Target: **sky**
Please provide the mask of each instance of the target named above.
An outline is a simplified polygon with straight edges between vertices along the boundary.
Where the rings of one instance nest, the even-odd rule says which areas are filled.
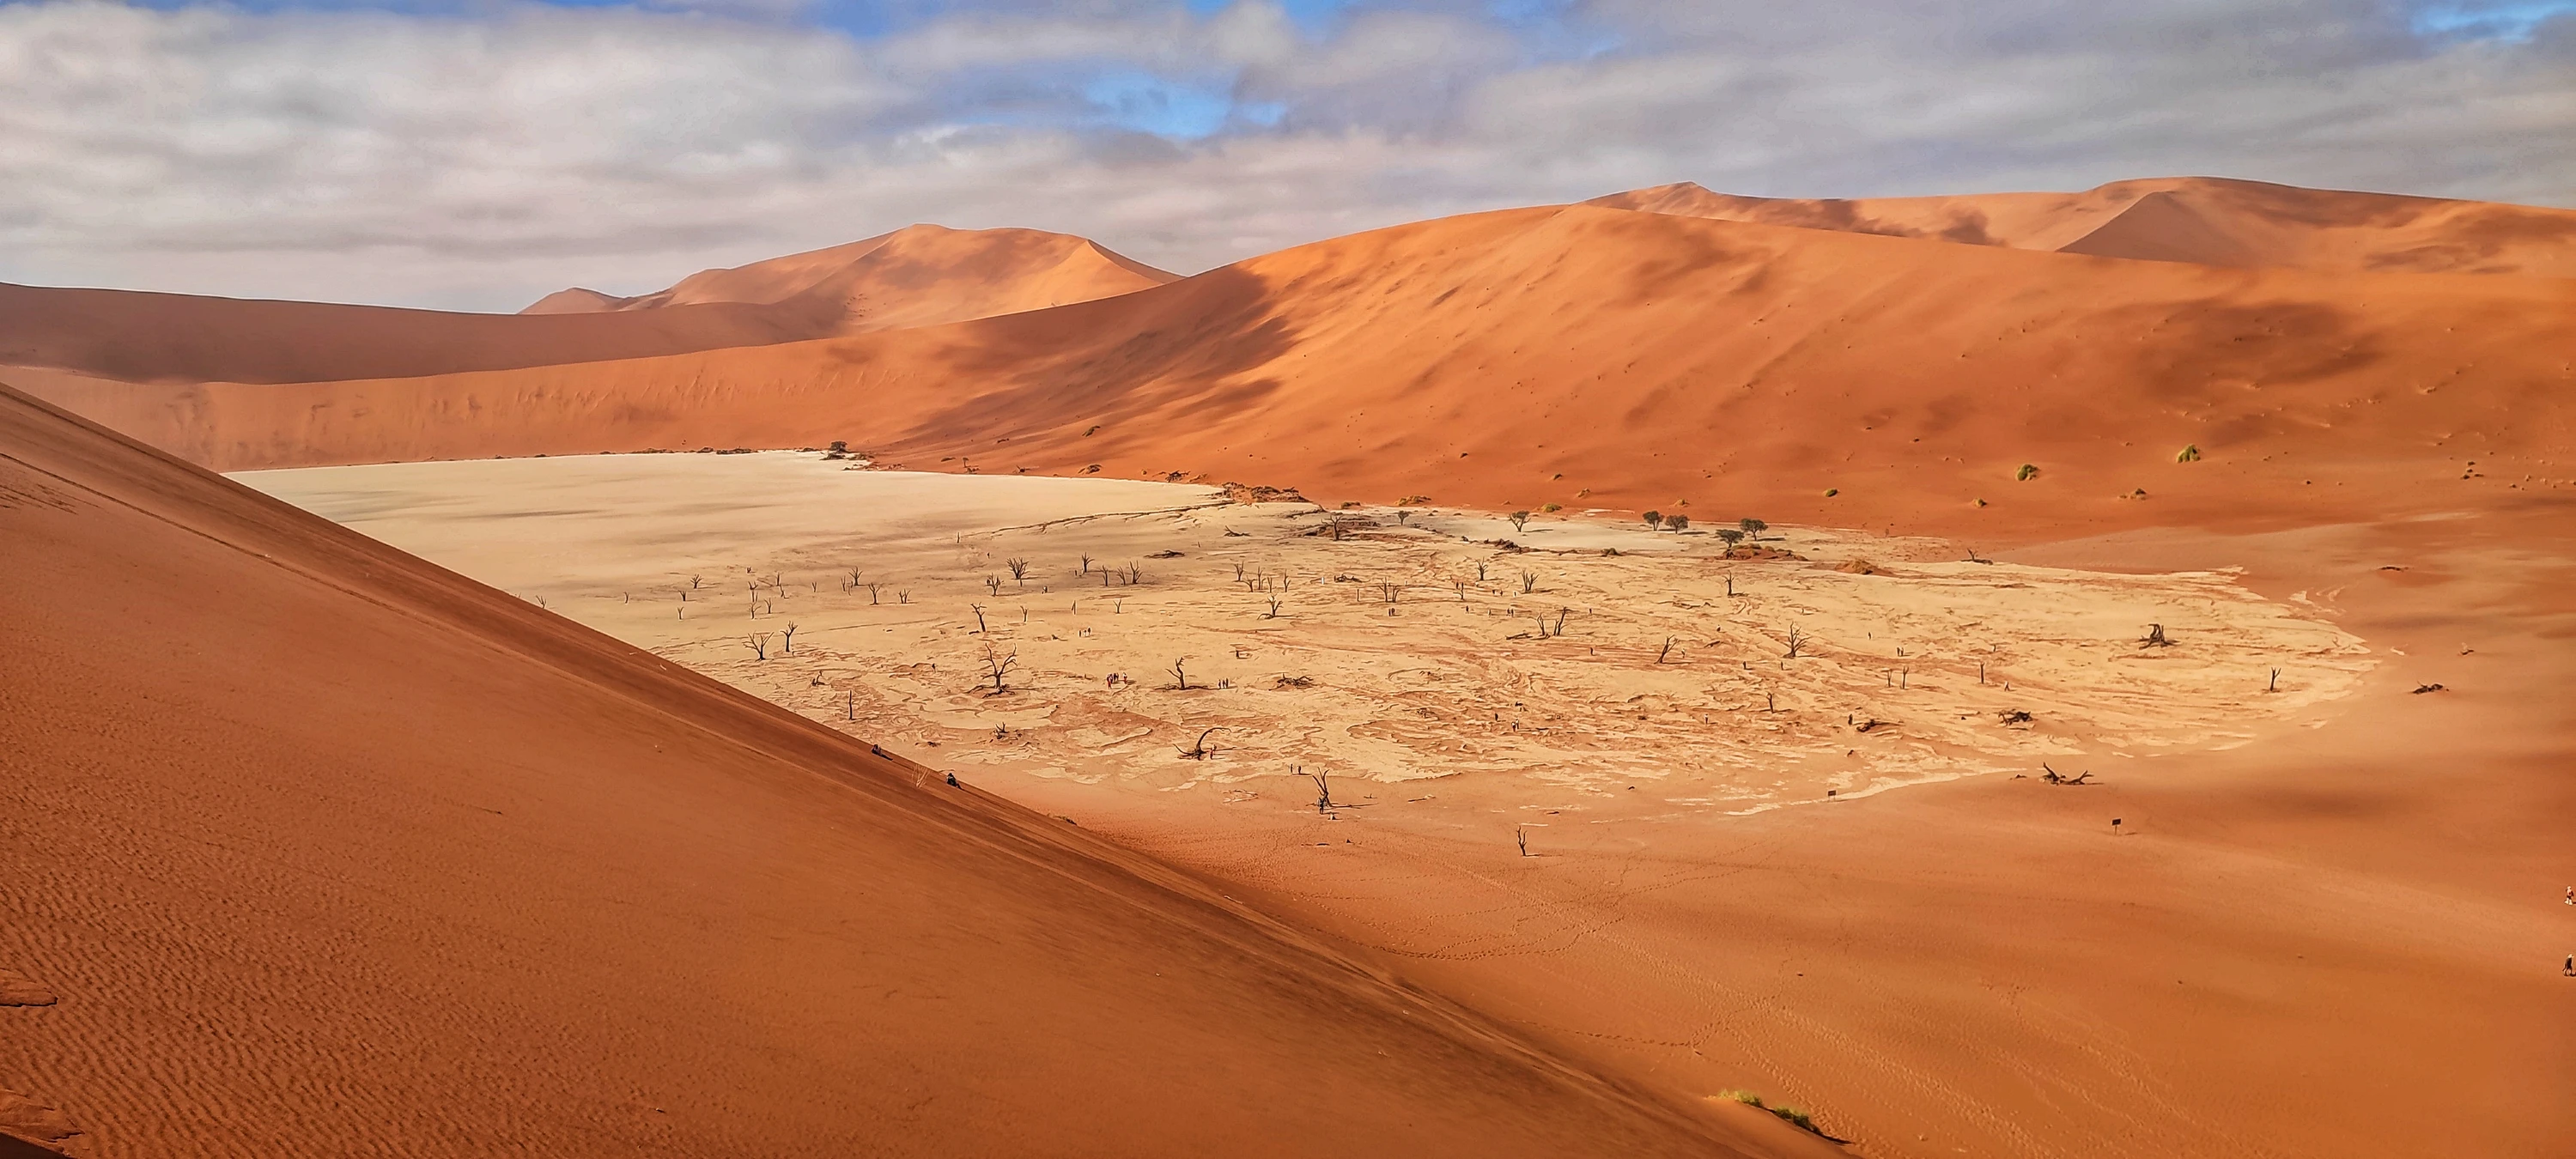
[[[571,0],[257,0],[226,4],[0,0],[0,281],[507,311],[570,284],[626,295],[662,287],[692,271],[852,240],[915,222],[1059,229],[1182,274],[1325,237],[1451,213],[1572,200],[1683,179],[1735,194],[1812,197],[2081,188],[2132,176],[2219,175],[2318,186],[2576,206],[2576,0],[1983,0],[1285,0]]]

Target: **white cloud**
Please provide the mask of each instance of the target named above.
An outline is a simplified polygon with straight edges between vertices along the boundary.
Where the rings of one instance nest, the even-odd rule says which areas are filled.
[[[129,8],[85,1],[0,6],[0,279],[507,309],[569,282],[632,293],[702,267],[851,239],[916,220],[1066,229],[1184,272],[1304,240],[1446,212],[1565,199],[1680,178],[1753,194],[1848,195],[2087,185],[2121,177],[2185,172],[2561,204],[2576,202],[2576,16],[2519,25],[2511,37],[2427,33],[2376,0],[2215,0],[2113,9],[2021,0],[1944,13],[1898,0],[1823,0],[1807,5],[1602,0],[1521,25],[1489,20],[1480,5],[1352,12],[1320,36],[1300,30],[1276,4],[1245,2],[1203,18],[1170,3],[1043,5],[962,12],[864,38],[796,22],[801,3],[680,11],[522,7],[442,13]]]

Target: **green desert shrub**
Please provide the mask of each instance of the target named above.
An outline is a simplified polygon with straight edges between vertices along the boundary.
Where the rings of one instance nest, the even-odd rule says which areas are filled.
[[[1804,1130],[1821,1135],[1822,1131],[1816,1127],[1810,1114],[1794,1107],[1769,1105],[1758,1095],[1747,1091],[1731,1090],[1723,1093],[1722,1097],[1729,1098],[1749,1106],[1766,1111]]]

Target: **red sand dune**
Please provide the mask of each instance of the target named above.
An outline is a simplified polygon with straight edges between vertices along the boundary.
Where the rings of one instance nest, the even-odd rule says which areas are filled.
[[[1173,281],[1177,276],[1133,261],[1080,237],[1025,229],[956,230],[923,223],[853,243],[692,275],[664,291],[622,299],[579,288],[557,292],[522,311],[531,314],[642,310],[721,302],[780,305],[804,301],[820,316],[838,315],[840,333],[934,324],[1018,312],[1124,294]]]
[[[208,381],[275,383],[423,375],[597,361],[810,339],[892,327],[936,324],[1088,300],[1166,283],[1173,277],[1110,253],[1084,239],[1029,230],[958,231],[921,224],[852,245],[700,274],[654,296],[620,300],[584,290],[564,291],[515,316],[117,291],[0,285],[0,365],[29,380],[181,383]]]
[[[191,383],[209,380],[274,383],[515,368],[558,362],[602,360],[814,338],[834,333],[827,320],[773,308],[720,303],[649,314],[529,317],[109,290],[0,285],[0,367],[54,370],[101,379],[142,383]]]
[[[1608,195],[1585,204],[1698,217],[2128,258],[2240,267],[2290,267],[2329,272],[2434,272],[2576,277],[2576,211],[2372,193],[2318,190],[2213,177],[2119,181],[2079,193],[2021,193],[1857,199],[1772,199],[1719,194],[1688,182]]]
[[[578,287],[558,292],[526,308],[525,314],[650,310],[717,303],[808,307],[803,313],[835,318],[839,334],[932,324],[1018,312],[1124,294],[1173,281],[1177,276],[1133,261],[1079,237],[1024,229],[957,230],[924,223],[848,244],[692,275],[666,290],[622,299]]]
[[[22,1134],[45,1107],[68,1117],[76,1156],[348,1154],[972,1155],[1685,1155],[1798,1152],[1747,1140],[1765,1125],[1662,1104],[1547,1060],[1442,1001],[1398,988],[1173,871],[973,789],[951,789],[830,730],[0,389],[0,533],[13,569],[0,601],[0,875],[9,915],[0,964],[57,995],[54,1005],[0,1007],[1,1109]]]
[[[1653,508],[2005,538],[2191,522],[2244,528],[2447,508],[2458,495],[2570,486],[2551,449],[2576,397],[2563,335],[2576,312],[2576,280],[2413,274],[2342,275],[2142,262],[1569,206],[1462,216],[1305,245],[1120,298],[940,327],[650,359],[413,379],[288,386],[211,385],[154,392],[47,387],[71,408],[217,469],[654,448],[813,446],[841,438],[909,468],[1195,476],[1304,487],[1315,497],[1522,507]]]

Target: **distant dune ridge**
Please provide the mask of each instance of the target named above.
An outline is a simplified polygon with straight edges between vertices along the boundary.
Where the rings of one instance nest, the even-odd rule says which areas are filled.
[[[819,446],[837,439],[913,468],[1197,478],[1302,486],[1308,495],[1514,507],[1665,508],[1686,501],[1789,519],[1989,536],[2185,519],[2248,527],[2317,515],[2440,508],[2469,461],[2527,453],[2576,398],[2563,338],[2576,311],[2576,278],[2317,270],[2141,260],[1578,205],[1468,214],[1303,245],[1137,292],[1049,309],[810,341],[502,370],[289,385],[198,384],[147,387],[37,378],[32,388],[81,412],[217,469],[662,448]],[[2069,245],[2118,224],[1995,210],[1987,235]],[[831,282],[815,262],[763,284],[807,299]],[[2359,217],[2404,199],[2291,191]],[[2459,220],[2520,214],[2516,208],[2421,202]],[[643,318],[730,305],[709,301],[584,317]]]
[[[558,292],[524,309],[523,315],[646,310],[715,303],[775,306],[809,303],[815,316],[838,314],[838,332],[847,333],[966,320],[1115,296],[1175,280],[1177,276],[1130,260],[1079,237],[1024,229],[955,230],[925,223],[852,243],[729,268],[701,271],[664,290],[622,299],[579,287]]]
[[[2472,273],[2576,278],[2576,211],[2386,194],[2315,190],[2257,182],[2209,178],[2166,178],[2115,182],[2074,194],[2030,193],[1822,200],[1756,198],[1715,193],[1688,182],[1607,195],[1585,204],[1678,215],[2103,256],[2239,267],[2286,267],[2328,272]]]
[[[51,1006],[0,1009],[0,1103],[92,1158],[185,1154],[1122,1155],[1776,1155],[1701,1112],[1662,1104],[1551,1061],[1463,1012],[1380,979],[1164,867],[924,770],[674,665],[0,388],[0,532],[14,571],[0,591],[0,831],[10,910],[0,967],[44,986]]]
[[[694,275],[670,289],[630,300],[574,288],[550,296],[517,316],[0,284],[0,363],[19,381],[203,382],[282,383],[414,376],[622,359],[783,342],[984,317],[1120,294],[1170,281],[1174,276],[1113,254],[1082,238],[1018,229],[965,231],[920,224],[850,245]]]

